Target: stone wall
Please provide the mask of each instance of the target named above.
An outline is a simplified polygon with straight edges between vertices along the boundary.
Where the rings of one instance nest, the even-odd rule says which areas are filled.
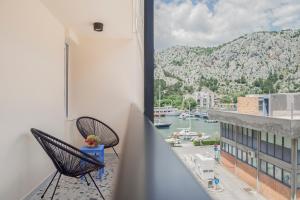
[[[258,97],[238,97],[237,110],[239,113],[255,115],[260,115],[259,108],[259,102]]]

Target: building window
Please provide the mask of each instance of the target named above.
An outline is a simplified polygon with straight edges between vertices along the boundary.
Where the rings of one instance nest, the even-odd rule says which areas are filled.
[[[289,186],[291,185],[291,173],[285,170],[283,170],[283,183]]]
[[[247,146],[251,148],[253,147],[253,142],[252,138],[253,140],[252,133],[252,129],[247,129],[248,135],[247,133],[248,137]]]
[[[231,124],[230,123],[228,129],[229,127],[229,137],[228,138],[232,140],[233,140],[233,129]]]
[[[247,129],[243,127],[242,130],[243,135],[242,133],[243,140],[242,144],[247,146],[247,136],[248,138],[247,133]]]
[[[221,148],[224,152],[225,147],[225,143],[223,141],[221,144]]]
[[[267,173],[267,168],[266,164],[267,164],[264,160],[260,160],[260,170],[265,173]]]
[[[220,122],[220,124],[221,136],[224,137],[225,136],[224,133],[224,123]]]
[[[269,155],[273,156],[275,155],[274,150],[274,134],[268,133],[267,138],[268,140],[267,151]]]
[[[243,151],[242,152],[242,160],[243,162],[247,162],[247,152]]]
[[[229,124],[226,124],[226,138],[229,138]]]
[[[283,144],[284,144],[283,147],[283,160],[290,163],[291,161],[291,139],[289,138],[284,137]]]
[[[236,156],[236,149],[233,145],[232,147],[232,155],[235,156]]]
[[[237,136],[237,142],[241,144],[242,144],[242,127],[239,127],[238,125],[237,130],[237,134],[236,132]]]
[[[296,183],[298,188],[300,188],[300,174],[297,174]]]
[[[257,136],[259,132],[255,130],[252,130],[253,144],[253,149],[257,149]]]
[[[228,145],[229,144],[225,143],[225,151],[228,152]]]
[[[232,140],[235,141],[236,139],[236,128],[233,124],[232,126]]]
[[[234,141],[235,141],[234,126],[231,124],[221,123],[221,136],[231,140]]]
[[[267,163],[267,174],[273,177],[274,177],[274,165],[270,163]]]
[[[274,169],[275,175],[275,179],[280,180],[278,181],[282,181],[282,169],[276,166],[275,167],[275,171]]]
[[[281,159],[282,159],[283,149],[282,151],[283,145],[283,138],[280,136],[276,136],[275,139],[275,157]]]
[[[256,168],[257,168],[257,157],[253,157],[255,158],[252,158],[252,166]]]
[[[260,147],[260,151],[264,153],[267,153],[267,133],[265,132],[261,132],[261,136]]]
[[[252,166],[252,159],[250,154],[247,154],[248,158],[247,157],[248,165]]]
[[[237,149],[237,158],[240,160],[242,160],[242,151],[239,149]]]

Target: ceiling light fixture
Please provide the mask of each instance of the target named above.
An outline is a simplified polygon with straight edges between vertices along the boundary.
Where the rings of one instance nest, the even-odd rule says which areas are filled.
[[[94,31],[100,32],[103,31],[103,23],[97,22],[96,21],[93,25],[94,27]]]

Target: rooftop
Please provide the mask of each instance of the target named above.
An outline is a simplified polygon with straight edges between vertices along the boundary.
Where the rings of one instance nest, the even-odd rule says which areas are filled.
[[[242,113],[235,111],[210,110],[208,113],[210,118],[222,122],[244,127],[272,133],[279,135],[291,137],[296,138],[300,136],[300,116],[296,115],[292,120],[288,115],[274,116],[268,116],[248,114]]]

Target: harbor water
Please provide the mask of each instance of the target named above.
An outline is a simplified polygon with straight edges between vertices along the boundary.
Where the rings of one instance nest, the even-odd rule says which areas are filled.
[[[184,119],[179,119],[178,116],[167,116],[161,118],[161,121],[168,122],[172,122],[172,125],[168,128],[162,129],[158,129],[159,133],[161,134],[163,138],[167,138],[173,134],[174,132],[178,132],[183,128],[188,128],[190,123],[191,125],[191,131],[194,132],[201,133],[214,138],[216,137],[219,138],[220,134],[220,127],[219,123],[209,123],[205,122],[205,119],[199,118],[191,118],[191,120],[187,119],[183,120]]]

